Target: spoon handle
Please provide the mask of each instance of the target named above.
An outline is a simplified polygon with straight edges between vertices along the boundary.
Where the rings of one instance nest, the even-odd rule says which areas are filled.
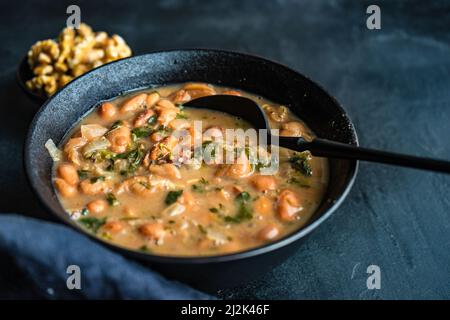
[[[302,151],[309,150],[314,156],[335,158],[361,160],[401,166],[406,167],[428,170],[447,173],[450,173],[450,161],[427,158],[389,152],[359,147],[343,143],[317,138],[310,142],[307,141],[302,138],[292,137],[279,137],[279,146],[286,147],[298,151]]]

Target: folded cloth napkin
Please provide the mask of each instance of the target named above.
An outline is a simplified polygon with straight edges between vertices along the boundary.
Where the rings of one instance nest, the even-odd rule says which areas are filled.
[[[62,225],[51,223],[14,214],[0,214],[0,298],[38,298],[63,299],[212,299],[213,297],[198,291],[178,282],[168,280],[152,270],[119,255],[92,241],[86,237]],[[67,274],[68,265],[75,265],[79,267],[81,289],[68,290],[67,279],[74,274],[72,270]]]

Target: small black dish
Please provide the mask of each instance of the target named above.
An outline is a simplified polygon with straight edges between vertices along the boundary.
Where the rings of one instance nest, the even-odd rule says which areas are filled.
[[[29,98],[41,106],[48,98],[44,93],[37,92],[30,89],[26,86],[26,82],[34,77],[33,73],[29,66],[26,55],[20,62],[17,69],[16,74],[16,78],[19,85]]]
[[[326,220],[340,205],[350,190],[357,172],[358,161],[330,159],[330,180],[325,198],[307,225],[275,242],[253,249],[232,254],[206,257],[179,257],[154,255],[131,250],[109,243],[88,233],[72,220],[60,205],[52,184],[52,161],[44,145],[50,137],[58,145],[68,130],[100,101],[112,98],[128,91],[140,88],[193,81],[210,83],[238,88],[260,95],[287,106],[305,121],[319,137],[355,145],[359,144],[353,124],[337,101],[318,85],[303,75],[277,63],[261,58],[244,54],[219,50],[191,49],[158,52],[129,58],[108,64],[87,73],[74,80],[48,99],[36,115],[31,124],[25,146],[25,168],[32,187],[41,200],[50,211],[71,227],[110,248],[122,254],[136,259],[168,276],[191,284],[198,288],[209,291],[241,284],[257,277],[272,269],[283,261],[299,247],[304,237]]]

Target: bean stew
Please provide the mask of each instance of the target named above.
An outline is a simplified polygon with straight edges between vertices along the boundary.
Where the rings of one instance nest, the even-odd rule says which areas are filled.
[[[244,131],[252,129],[249,123],[232,115],[206,109],[183,107],[183,103],[202,96],[218,94],[240,95],[253,99],[263,108],[269,119],[271,128],[286,136],[302,136],[308,140],[315,134],[286,107],[244,91],[201,83],[186,83],[153,88],[130,93],[101,103],[71,130],[58,149],[50,144],[46,145],[55,160],[53,180],[61,205],[74,220],[97,236],[123,247],[159,255],[180,256],[207,256],[233,253],[257,247],[281,238],[305,225],[322,201],[328,184],[328,160],[282,148],[263,148],[250,140],[228,139],[227,133],[231,129]],[[233,161],[226,162],[226,152],[233,154]]]

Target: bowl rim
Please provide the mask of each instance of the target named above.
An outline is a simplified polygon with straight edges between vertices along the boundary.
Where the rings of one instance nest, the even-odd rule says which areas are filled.
[[[202,48],[182,48],[180,49],[158,50],[113,61],[91,70],[76,78],[67,84],[46,100],[36,113],[29,127],[23,150],[23,162],[27,179],[32,189],[46,209],[54,216],[82,234],[107,247],[126,255],[156,263],[189,264],[211,264],[239,260],[261,255],[279,249],[299,240],[310,233],[331,216],[342,203],[348,195],[352,188],[358,172],[359,164],[359,160],[349,160],[350,164],[350,170],[345,187],[341,194],[336,198],[328,209],[319,217],[311,223],[297,230],[290,233],[275,241],[256,247],[237,252],[219,255],[203,256],[173,256],[142,252],[124,247],[105,240],[84,229],[67,215],[63,217],[60,213],[53,211],[45,198],[39,191],[39,187],[32,174],[31,161],[28,150],[32,147],[31,142],[32,137],[36,129],[37,122],[41,115],[54,98],[73,83],[81,81],[90,73],[109,65],[140,57],[148,56],[167,53],[186,53],[193,52],[212,53],[237,56],[259,60],[294,73],[302,77],[328,96],[341,113],[346,117],[353,135],[353,144],[359,146],[359,139],[354,124],[348,114],[336,98],[329,93],[320,85],[309,77],[283,64],[263,57],[258,55],[229,50]]]

